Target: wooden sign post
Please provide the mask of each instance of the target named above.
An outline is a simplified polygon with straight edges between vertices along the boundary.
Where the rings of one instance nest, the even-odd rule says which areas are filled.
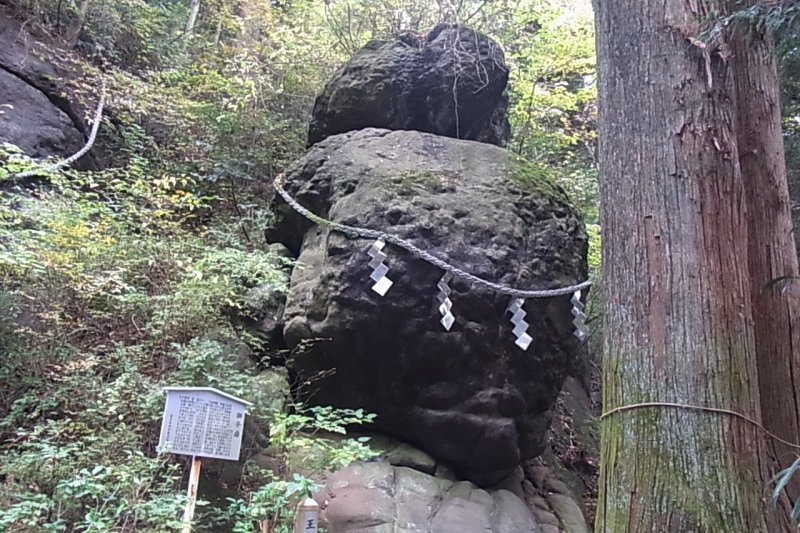
[[[184,516],[182,533],[190,533],[195,507],[201,467],[201,457],[238,461],[244,428],[245,410],[251,403],[209,387],[168,387],[164,389],[167,395],[158,448],[158,452],[166,452],[193,456],[187,493],[188,498]]]
[[[201,459],[193,455],[187,494],[187,501],[186,508],[184,513],[182,533],[190,533],[194,513],[196,504],[197,489],[199,481],[201,466]]]
[[[311,498],[307,498],[298,504],[295,519],[295,533],[318,533],[318,524],[319,506],[315,500]]]

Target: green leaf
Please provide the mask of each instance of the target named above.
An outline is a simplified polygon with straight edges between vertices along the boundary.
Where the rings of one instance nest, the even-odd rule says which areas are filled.
[[[771,503],[773,507],[776,507],[781,494],[794,475],[800,468],[800,457],[798,457],[791,466],[777,473],[773,479],[773,482],[777,481],[776,486],[772,494]]]

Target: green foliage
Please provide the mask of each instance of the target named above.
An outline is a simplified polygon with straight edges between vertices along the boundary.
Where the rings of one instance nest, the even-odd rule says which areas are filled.
[[[282,463],[282,472],[270,473],[271,480],[250,494],[249,500],[231,498],[227,510],[220,515],[220,519],[233,523],[233,531],[237,533],[258,533],[258,522],[268,522],[273,533],[292,533],[293,509],[297,502],[312,495],[322,487],[313,480],[322,473],[343,468],[353,462],[373,459],[378,454],[367,446],[368,437],[334,439],[321,436],[327,434],[345,436],[347,426],[371,423],[376,416],[359,409],[338,409],[331,407],[317,407],[305,408],[297,405],[293,413],[277,413],[270,425],[270,446]]]
[[[773,481],[775,484],[771,499],[771,503],[773,507],[777,507],[778,502],[792,478],[800,469],[800,458],[797,458],[792,465],[781,471],[774,477]],[[790,517],[792,522],[800,526],[800,497],[795,502],[792,509]]]
[[[166,459],[146,457],[141,451],[124,450],[119,458],[106,455],[116,450],[109,449],[108,442],[115,437],[127,439],[131,436],[123,426],[113,434],[94,433],[91,428],[67,418],[36,426],[31,432],[18,431],[16,437],[26,439],[15,453],[6,455],[0,474],[18,481],[0,485],[0,501],[11,501],[0,510],[0,525],[4,531],[69,531],[72,524],[81,524],[81,531],[105,532],[123,530],[127,527],[139,531],[160,531],[179,527],[179,512],[185,503],[185,497],[174,490],[179,478],[177,465],[167,463]]]
[[[134,152],[126,166],[103,171],[51,174],[47,183],[16,188],[10,183],[0,195],[0,276],[5,291],[0,299],[0,340],[6,349],[0,368],[4,386],[0,400],[5,407],[0,428],[0,479],[0,523],[14,531],[122,531],[163,531],[176,529],[182,503],[176,465],[152,452],[163,401],[161,389],[166,384],[211,385],[252,399],[254,418],[268,421],[275,399],[266,396],[252,367],[236,365],[229,351],[244,344],[228,318],[233,311],[242,312],[245,293],[257,284],[285,290],[284,261],[231,234],[220,238],[225,228],[245,226],[221,216],[221,228],[198,223],[220,200],[205,189],[203,182],[187,175],[162,174],[157,180],[148,175],[152,166],[142,152]],[[13,146],[0,149],[0,178],[32,166]]]
[[[199,336],[191,339],[187,344],[174,344],[172,353],[177,363],[177,369],[167,378],[171,386],[195,386],[199,383],[220,389],[239,397],[246,398],[254,405],[249,414],[260,423],[266,423],[276,415],[273,408],[276,398],[270,396],[261,383],[262,379],[254,369],[245,367],[230,352],[231,347],[224,344],[225,336],[220,336],[220,340]]]
[[[536,164],[545,166],[584,212],[588,222],[596,222],[598,199],[597,173],[594,160],[596,135],[596,97],[593,16],[590,3],[576,0],[550,0],[531,4],[514,17],[515,24],[498,36],[500,41],[507,43],[507,56],[511,69],[511,100],[510,117],[513,135],[511,148]]]
[[[601,235],[600,226],[597,224],[587,224],[586,228],[589,239],[588,263],[591,277],[599,280],[601,263]]]
[[[140,170],[149,164],[138,156],[126,167],[97,173],[79,172],[51,176],[48,184],[0,194],[0,272],[5,290],[0,296],[0,330],[7,353],[0,367],[0,378],[9,385],[1,396],[7,407],[0,423],[0,434],[8,444],[0,447],[0,523],[11,531],[121,531],[162,531],[178,529],[182,503],[177,464],[151,453],[163,402],[163,385],[210,385],[252,401],[251,417],[260,424],[271,423],[271,442],[285,466],[245,500],[235,500],[226,511],[242,532],[260,517],[287,524],[295,498],[314,490],[310,478],[293,474],[298,470],[311,473],[333,470],[373,456],[364,438],[331,440],[320,433],[345,434],[345,426],[370,422],[374,417],[361,411],[318,407],[289,414],[274,412],[275,399],[263,386],[253,364],[246,365],[230,352],[249,352],[243,334],[231,325],[230,315],[247,313],[242,299],[253,286],[286,290],[284,261],[256,247],[243,236],[259,234],[257,228],[237,232],[263,217],[220,216],[210,225],[195,223],[220,200],[203,192],[203,182],[185,176],[150,179]],[[0,177],[32,166],[15,148],[6,146],[0,154]]]
[[[359,425],[373,422],[375,414],[366,413],[361,409],[337,409],[327,406],[318,406],[309,408],[298,407],[294,413],[278,413],[270,424],[270,443],[275,449],[280,450],[285,457],[288,471],[302,470],[316,473],[326,470],[337,470],[346,466],[352,462],[366,460],[374,457],[374,452],[365,444],[370,438],[365,437],[342,439],[321,438],[319,433],[328,434],[345,435],[347,426]],[[300,456],[302,464],[294,464]]]
[[[260,523],[269,523],[271,533],[293,533],[294,506],[299,499],[308,497],[321,487],[311,480],[296,473],[291,481],[277,480],[269,482],[250,494],[248,503],[241,499],[229,499],[229,506],[224,512],[220,513],[219,520],[232,524],[231,531],[235,533],[257,533],[261,530],[256,525]]]

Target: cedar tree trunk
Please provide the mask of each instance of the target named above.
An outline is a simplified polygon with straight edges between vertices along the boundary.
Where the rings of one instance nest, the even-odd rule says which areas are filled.
[[[745,188],[739,166],[736,131],[736,98],[732,67],[725,59],[724,47],[706,45],[697,39],[701,32],[698,21],[719,15],[722,6],[714,0],[596,0],[600,120],[600,160],[602,208],[604,285],[606,290],[603,377],[604,410],[642,402],[668,402],[731,409],[759,421],[761,417],[750,286]],[[601,532],[721,532],[725,531],[776,532],[787,527],[765,501],[770,485],[763,435],[743,420],[720,414],[662,407],[629,410],[612,415],[602,422],[600,493],[596,526]]]
[[[736,28],[735,38],[731,40],[731,65],[735,72],[737,99],[737,140],[747,206],[749,237],[748,261],[751,279],[751,296],[763,420],[767,428],[788,441],[800,443],[800,310],[800,283],[787,180],[780,111],[779,82],[771,32],[743,25]],[[771,452],[776,468],[782,468],[793,462],[797,451],[773,441]],[[797,496],[796,485],[792,495]]]

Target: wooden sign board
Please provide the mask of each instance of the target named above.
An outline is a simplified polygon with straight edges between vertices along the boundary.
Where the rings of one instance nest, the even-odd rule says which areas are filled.
[[[168,387],[164,389],[167,395],[159,442],[158,451],[194,456],[238,461],[240,453],[246,409],[251,403],[209,387]]]

